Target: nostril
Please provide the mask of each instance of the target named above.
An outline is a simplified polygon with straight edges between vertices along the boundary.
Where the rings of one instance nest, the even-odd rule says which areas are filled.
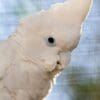
[[[57,61],[57,64],[60,64],[60,61]]]

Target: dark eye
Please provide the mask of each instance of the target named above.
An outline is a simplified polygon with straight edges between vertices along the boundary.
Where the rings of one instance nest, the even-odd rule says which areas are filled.
[[[52,47],[56,45],[56,41],[54,37],[50,36],[47,38],[47,45]]]
[[[49,37],[48,40],[49,43],[53,44],[55,41],[56,40],[52,37]]]

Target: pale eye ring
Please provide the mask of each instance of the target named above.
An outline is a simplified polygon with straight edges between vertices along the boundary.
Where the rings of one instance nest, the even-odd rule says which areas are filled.
[[[50,36],[49,36],[46,41],[47,41],[47,45],[52,47],[56,46],[56,41],[54,37]]]

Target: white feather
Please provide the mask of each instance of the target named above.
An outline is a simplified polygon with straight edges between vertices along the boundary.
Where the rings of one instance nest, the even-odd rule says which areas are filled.
[[[30,16],[24,19],[21,23],[17,29],[15,34],[13,35],[7,40],[1,43],[0,44],[0,100],[41,100],[48,94],[52,84],[52,81],[56,74],[57,74],[68,65],[71,56],[71,52],[77,45],[79,41],[80,35],[81,26],[88,12],[90,5],[91,0],[69,0],[61,4],[57,4],[53,6],[48,10],[46,11],[42,11],[42,12],[32,16]],[[53,45],[48,45],[48,38],[51,37],[55,39],[55,44]]]

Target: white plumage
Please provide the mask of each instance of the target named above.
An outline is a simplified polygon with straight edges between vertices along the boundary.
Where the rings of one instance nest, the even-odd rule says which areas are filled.
[[[78,43],[80,38],[80,34],[81,26],[88,12],[90,5],[91,0],[68,0],[70,1],[66,1],[63,3],[57,4],[53,6],[48,10],[46,11],[42,11],[34,15],[30,16],[29,16],[23,20],[21,22],[15,33],[5,41],[1,42],[0,45],[0,100],[42,100],[48,93],[52,83],[54,76],[67,66],[70,60],[72,50],[76,47]]]

